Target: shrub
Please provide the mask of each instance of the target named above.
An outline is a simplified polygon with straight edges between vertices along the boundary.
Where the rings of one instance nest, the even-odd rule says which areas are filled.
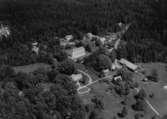
[[[143,100],[147,95],[144,89],[142,89],[137,93],[139,94],[135,95],[136,100],[137,99],[139,99]]]
[[[121,112],[119,113],[118,114],[119,117],[123,118],[127,116],[128,115],[128,111],[126,107],[123,107]]]
[[[58,67],[58,71],[61,73],[69,75],[71,75],[76,71],[74,63],[72,60],[66,59],[68,60],[63,61]]]
[[[145,111],[146,107],[146,105],[144,101],[144,100],[139,99],[135,101],[137,102],[133,105],[132,104],[132,109],[134,109],[136,111]]]
[[[100,110],[104,109],[104,103],[101,101],[103,100],[97,97],[95,97],[91,100],[94,104],[96,109]]]
[[[142,116],[142,114],[138,113],[137,112],[134,116],[135,119],[140,119]]]
[[[111,61],[109,57],[105,55],[101,54],[97,57],[97,60],[96,58],[97,63],[95,67],[95,69],[98,69],[96,70],[101,71],[105,69],[110,69],[111,63]]]
[[[115,91],[120,95],[128,95],[130,91],[130,89],[129,85],[125,82],[120,82],[122,83],[118,83],[120,84],[115,86]]]

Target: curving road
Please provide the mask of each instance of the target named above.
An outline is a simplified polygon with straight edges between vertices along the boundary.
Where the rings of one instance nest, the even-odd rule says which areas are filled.
[[[93,80],[89,74],[84,71],[78,69],[77,71],[81,73],[82,73],[88,77],[89,81],[89,83],[93,82]]]
[[[87,85],[82,86],[77,89],[79,93],[80,91],[81,90],[85,88],[88,88],[88,86],[92,85],[100,81],[101,80],[103,80],[113,77],[113,75],[109,75],[109,76],[104,77],[92,82],[87,84]],[[82,93],[82,94],[88,93],[88,91],[84,92],[86,93]],[[89,91],[90,91],[90,90],[89,89]],[[81,93],[80,93],[80,94],[81,94]]]

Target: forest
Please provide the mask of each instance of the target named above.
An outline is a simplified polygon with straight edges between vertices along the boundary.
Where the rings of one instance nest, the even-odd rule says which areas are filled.
[[[117,32],[118,30],[116,24],[120,22],[127,24],[130,23],[132,24],[126,34],[122,37],[122,41],[126,42],[126,46],[120,45],[119,49],[112,54],[111,58],[112,60],[115,55],[118,59],[123,57],[135,62],[167,62],[167,12],[167,0],[0,0],[0,23],[9,26],[11,33],[10,37],[0,39],[0,108],[0,118],[5,119],[85,119],[86,112],[92,113],[91,107],[83,105],[77,94],[76,86],[69,76],[74,73],[74,67],[72,62],[67,60],[67,55],[59,45],[59,37],[64,37],[66,35],[70,34],[74,35],[74,38],[80,40],[86,32],[91,32],[97,35],[103,35],[109,32]],[[54,59],[61,64],[59,68],[52,67],[52,70],[47,72],[40,69],[30,74],[20,73],[15,73],[12,67],[15,66],[19,66],[42,62],[53,65],[55,61],[52,60]],[[94,62],[90,65],[98,66],[97,70],[102,70],[108,66],[108,57],[104,56],[105,49],[98,51],[102,54],[97,57],[92,56],[89,60],[95,58],[100,62],[103,61],[102,63]],[[31,51],[32,46],[31,46],[34,41],[40,42],[41,48],[38,56]],[[89,119],[93,119],[93,113]],[[103,59],[107,61],[104,63]]]
[[[9,25],[12,32],[11,37],[7,41],[2,39],[0,45],[1,53],[3,57],[1,62],[8,64],[15,65],[26,64],[26,62],[31,63],[36,61],[28,50],[30,44],[33,40],[41,42],[47,42],[52,40],[54,36],[63,37],[68,34],[73,34],[76,39],[81,39],[83,35],[88,32],[92,32],[94,34],[100,35],[104,34],[108,32],[116,32],[117,30],[116,24],[120,22],[127,23],[133,23],[122,39],[128,42],[128,45],[126,49],[127,54],[125,54],[127,58],[136,62],[142,62],[159,61],[166,62],[166,57],[167,51],[166,47],[167,43],[166,39],[167,37],[167,6],[166,8],[167,3],[166,0],[139,0],[141,1],[133,0],[123,0],[125,1],[117,0],[69,0],[68,2],[64,0],[26,0],[1,0],[0,9],[0,19],[3,24]],[[22,59],[23,63],[14,64],[15,60],[13,61],[5,61],[8,59],[16,59],[20,60]],[[132,46],[135,50],[129,50],[127,49]],[[146,54],[145,50],[149,51]],[[23,52],[29,52],[26,54]],[[20,49],[25,49],[21,51]],[[4,57],[5,54],[6,59]],[[25,59],[22,58],[24,56]]]

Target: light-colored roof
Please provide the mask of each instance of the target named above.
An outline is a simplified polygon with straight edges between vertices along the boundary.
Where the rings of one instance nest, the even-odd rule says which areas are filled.
[[[72,74],[71,76],[72,80],[76,82],[82,79],[83,78],[82,74]]]
[[[32,43],[33,47],[35,45],[38,45],[38,41],[37,43],[36,41]]]
[[[103,45],[106,40],[106,38],[105,37],[101,37],[99,38],[102,43]]]
[[[84,47],[78,47],[80,48],[75,48],[68,50],[66,50],[67,54],[73,59],[76,59],[82,57],[86,55],[86,52]]]
[[[114,48],[117,49],[118,49],[118,47],[121,41],[119,38],[115,43]]]
[[[120,63],[125,65],[132,70],[136,70],[138,67],[138,66],[127,60],[123,58],[120,60]]]
[[[2,24],[0,26],[0,37],[4,36],[7,37],[10,35],[10,31],[9,27],[5,26]]]
[[[163,89],[167,90],[167,85],[166,85],[162,87],[165,88]]]
[[[118,76],[114,77],[114,79],[115,81],[120,80],[122,80],[122,77],[121,76]]]
[[[73,39],[73,35],[66,35],[65,38],[68,42],[69,41]]]

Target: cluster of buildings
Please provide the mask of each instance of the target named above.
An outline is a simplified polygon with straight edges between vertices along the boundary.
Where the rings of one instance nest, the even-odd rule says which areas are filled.
[[[127,31],[130,25],[131,24],[125,25],[124,25],[120,23],[119,25],[122,29],[121,31],[114,33],[108,33],[105,35],[100,36],[89,33],[85,34],[82,39],[78,40],[74,39],[74,36],[72,35],[67,35],[63,38],[60,38],[59,40],[60,46],[64,49],[67,54],[69,59],[71,59],[75,62],[79,62],[81,63],[85,60],[83,59],[87,57],[91,54],[96,51],[101,47],[102,47],[106,48],[109,53],[114,52],[112,51],[117,50],[120,44],[122,35]],[[105,76],[110,75],[111,70],[120,69],[124,66],[125,66],[132,71],[136,72],[138,70],[138,66],[127,60],[123,58],[119,60],[117,59],[116,59],[113,61],[112,62],[111,67],[112,68],[103,70],[102,72],[104,75]],[[83,75],[81,74],[73,74],[71,77],[76,83],[78,87],[80,87],[80,83],[79,81],[83,79]],[[38,42],[33,42],[32,45],[32,51],[36,53],[37,55],[39,52],[39,46]],[[117,80],[117,78],[120,80],[120,76],[115,79]]]
[[[122,23],[117,24],[119,25],[119,26],[122,30],[118,32],[114,33],[108,33],[105,35],[100,36],[89,33],[85,34],[81,40],[74,40],[74,38],[72,35],[68,35],[63,38],[60,39],[60,46],[62,46],[65,50],[69,58],[76,62],[81,62],[85,59],[84,58],[88,56],[95,51],[99,49],[101,46],[106,48],[109,53],[113,52],[115,48],[115,50],[117,50],[120,44],[122,35],[127,31],[131,24],[128,24],[126,25]],[[123,67],[121,66],[125,66],[129,69],[133,71],[136,71],[138,68],[138,66],[129,61],[125,59],[119,59],[121,60],[114,59],[116,60],[112,62],[111,67],[112,70],[119,69]],[[105,76],[109,74],[108,72],[110,72],[110,69],[105,69],[105,70],[101,72],[103,72]]]

